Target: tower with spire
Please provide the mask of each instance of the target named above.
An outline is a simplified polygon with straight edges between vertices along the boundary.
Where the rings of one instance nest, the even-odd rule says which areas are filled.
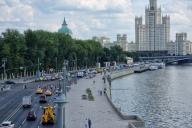
[[[150,2],[148,7],[146,7],[145,12],[145,24],[142,23],[142,17],[136,17],[135,20],[135,40],[138,45],[138,51],[167,51],[167,44],[170,40],[170,18],[171,17],[167,16],[162,17],[161,11],[161,7],[158,7],[157,4],[157,0],[149,0],[149,2]]]
[[[150,0],[150,9],[152,10],[156,10],[157,8],[157,0]]]
[[[60,33],[62,33],[72,36],[72,31],[69,29],[65,19],[65,16],[62,24],[62,27],[57,31]]]

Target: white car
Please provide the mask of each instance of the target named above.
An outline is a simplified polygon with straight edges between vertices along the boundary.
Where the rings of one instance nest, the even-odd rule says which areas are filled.
[[[4,121],[0,126],[0,128],[14,128],[15,125],[10,121]]]

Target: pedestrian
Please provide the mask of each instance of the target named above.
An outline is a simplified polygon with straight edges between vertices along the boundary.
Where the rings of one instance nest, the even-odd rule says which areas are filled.
[[[100,96],[102,96],[102,91],[100,89]]]
[[[88,119],[88,128],[91,128],[92,123],[90,119]]]
[[[106,89],[105,87],[103,93],[106,94]]]
[[[88,119],[86,117],[85,124],[85,128],[88,128]]]

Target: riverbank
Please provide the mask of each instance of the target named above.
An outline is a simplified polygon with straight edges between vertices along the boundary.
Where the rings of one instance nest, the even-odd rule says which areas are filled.
[[[145,123],[144,122],[141,118],[136,115],[126,115],[121,112],[121,108],[116,107],[112,101],[111,96],[111,85],[110,85],[112,82],[114,80],[121,77],[129,75],[134,73],[134,70],[132,69],[128,69],[126,70],[115,72],[114,71],[111,75],[111,83],[109,80],[107,83],[107,87],[106,85],[107,91],[106,96],[108,101],[111,105],[115,111],[119,116],[120,117],[122,118],[120,119],[127,120],[128,122],[128,127],[131,128],[143,128],[145,127]]]

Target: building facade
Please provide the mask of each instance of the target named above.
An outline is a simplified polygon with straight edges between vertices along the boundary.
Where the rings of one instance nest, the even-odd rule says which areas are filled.
[[[127,51],[130,52],[136,52],[137,50],[137,44],[133,42],[131,42],[127,44]]]
[[[157,0],[150,0],[150,4],[145,10],[145,24],[143,24],[143,20],[142,17],[136,17],[135,20],[135,39],[137,46],[137,50],[140,51],[166,51],[168,42],[170,42],[170,17],[168,16],[163,16],[162,18],[161,12],[161,8],[158,8],[157,4]]]
[[[168,46],[168,51],[169,55],[180,55],[178,56],[187,55],[191,55],[192,53],[192,42],[188,40],[187,39],[187,33],[176,33],[176,38],[175,42],[172,41],[168,43],[167,48]]]
[[[122,34],[117,34],[117,41],[114,42],[115,44],[120,46],[123,50],[124,51],[128,51],[128,46],[127,35],[126,34],[120,35]]]
[[[186,51],[187,35],[187,33],[176,33],[176,44],[178,47],[178,55],[186,55],[187,54]]]
[[[191,55],[192,53],[192,42],[188,40],[187,39],[187,33],[177,33],[176,36],[176,46],[178,46],[178,55]]]
[[[102,47],[111,48],[109,47],[113,46],[113,43],[110,42],[110,38],[103,36],[99,37],[95,36],[92,38],[95,42],[96,41],[100,43]]]
[[[172,56],[177,55],[178,55],[178,47],[175,41],[171,41],[167,44],[168,54]]]

